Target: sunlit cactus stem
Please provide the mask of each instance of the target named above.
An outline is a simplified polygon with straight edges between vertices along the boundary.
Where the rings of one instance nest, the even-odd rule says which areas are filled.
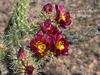
[[[20,0],[17,4],[15,10],[16,13],[14,15],[16,21],[16,25],[17,24],[19,29],[22,30],[24,28],[25,18],[26,20],[25,12],[26,14],[26,9],[29,5],[29,1],[31,0]]]
[[[28,28],[26,24],[25,25],[26,20],[26,16],[25,16],[27,9],[27,8],[29,5],[30,0],[20,0],[20,1],[16,3],[15,9],[11,18],[9,21],[7,28],[5,29],[4,38],[2,38],[6,41],[4,41],[7,47],[8,45],[10,48],[10,44],[13,48],[13,46],[17,46],[19,42],[19,39],[24,36],[22,35],[25,34],[27,32],[27,28]]]

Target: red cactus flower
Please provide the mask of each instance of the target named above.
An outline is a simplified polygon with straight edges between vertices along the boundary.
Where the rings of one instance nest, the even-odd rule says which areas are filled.
[[[49,46],[50,40],[50,39],[48,35],[44,36],[43,35],[41,32],[38,32],[38,33],[34,35],[35,39],[36,40],[31,40],[30,45],[31,46],[28,46],[32,52],[34,52],[36,56],[45,56],[46,55],[48,50],[50,50],[50,44]]]
[[[34,67],[32,66],[26,66],[25,69],[25,74],[32,75],[33,75],[33,73]]]
[[[26,58],[24,54],[24,50],[23,47],[20,47],[19,51],[18,52],[18,58],[19,60],[24,59]]]
[[[59,31],[56,26],[53,26],[52,33],[52,35],[59,34],[63,33],[61,32],[63,31]]]
[[[51,23],[51,19],[49,19],[45,20],[41,25],[40,23],[40,27],[44,34],[45,33],[49,35],[55,34],[60,32],[59,31],[57,28],[58,27],[53,26]]]
[[[44,5],[43,10],[45,12],[48,14],[48,13],[52,12],[53,8],[52,10],[52,6],[49,2],[48,4]]]
[[[64,6],[60,5],[58,9],[58,5],[55,5],[56,11],[56,19],[58,23],[59,23],[62,28],[66,29],[66,25],[67,26],[71,24],[70,15],[67,11],[65,14],[63,14]]]
[[[40,24],[41,31],[42,29],[43,33],[47,33],[47,34],[52,32],[52,29],[53,27],[51,23],[51,19],[49,19],[45,20],[42,24]]]
[[[66,39],[65,40],[61,34],[55,34],[54,36],[53,34],[52,41],[52,49],[55,55],[59,55],[60,56],[64,55],[68,55],[68,47],[69,45]]]

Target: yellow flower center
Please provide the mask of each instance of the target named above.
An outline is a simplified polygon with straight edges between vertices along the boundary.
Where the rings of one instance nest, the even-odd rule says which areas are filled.
[[[48,27],[47,30],[50,30],[52,28]]]
[[[60,42],[56,44],[56,48],[60,50],[60,51],[65,48],[64,47],[63,43],[64,45],[63,41],[60,41]]]
[[[59,23],[62,19],[63,20],[65,21],[66,18],[65,17],[63,13],[61,15],[60,13]]]
[[[46,45],[39,41],[33,46],[40,48],[39,49],[39,51],[37,52],[41,53],[42,56],[46,48]]]

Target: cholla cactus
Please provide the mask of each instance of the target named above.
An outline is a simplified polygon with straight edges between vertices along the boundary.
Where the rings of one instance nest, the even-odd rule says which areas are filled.
[[[29,5],[29,1],[31,0],[21,0],[17,3],[16,4],[15,11],[14,11],[12,16],[10,20],[9,21],[7,28],[5,29],[5,33],[3,34],[5,34],[3,38],[6,46],[9,46],[9,50],[11,46],[17,46],[19,44],[19,40],[26,32],[27,34],[28,26],[24,23],[26,23],[26,19],[25,21],[26,17],[25,13],[26,15],[26,10]]]
[[[60,5],[59,7],[56,5],[55,4],[56,11],[55,15],[53,15],[51,14],[53,9],[51,4],[49,3],[44,6],[40,14],[39,20],[35,23],[35,27],[32,23],[27,22],[26,17],[28,16],[25,16],[27,11],[28,10],[26,10],[29,5],[30,0],[20,0],[16,5],[15,10],[9,22],[8,26],[5,30],[5,33],[3,39],[4,49],[6,50],[7,54],[6,56],[10,56],[7,58],[10,60],[8,60],[11,66],[10,69],[13,70],[14,75],[34,75],[39,73],[41,69],[41,64],[42,66],[45,62],[46,64],[46,60],[51,60],[51,59],[59,57],[59,56],[68,55],[68,47],[69,45],[66,39],[61,35],[62,31],[61,32],[61,27],[65,29],[66,29],[67,26],[71,24],[70,15],[67,11],[65,14],[63,14],[64,6]],[[29,37],[31,38],[30,44],[29,42],[27,46],[26,42],[24,45],[26,46],[22,46],[23,42],[22,43],[22,38],[28,35],[30,36],[33,35],[34,33],[34,37]]]

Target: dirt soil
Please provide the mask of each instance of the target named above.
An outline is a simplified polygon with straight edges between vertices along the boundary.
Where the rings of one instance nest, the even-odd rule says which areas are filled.
[[[68,30],[64,30],[63,35],[64,35],[66,39],[68,39],[70,43],[69,50],[69,55],[67,56],[63,56],[58,58],[55,63],[49,62],[44,66],[42,75],[100,75],[100,34],[96,34],[94,30],[97,26],[100,26],[100,12],[95,8],[98,7],[98,2],[96,4],[96,1],[99,1],[100,2],[99,0],[36,0],[38,1],[32,4],[31,3],[31,7],[30,14],[33,20],[36,19],[36,15],[33,13],[37,11],[36,7],[44,7],[42,6],[48,3],[48,2],[52,4],[64,5],[65,9],[64,11],[69,11],[71,15],[72,23],[68,29]],[[10,18],[12,13],[14,9],[14,2],[19,0],[0,0],[0,37],[2,37],[2,36]],[[1,71],[9,73],[7,71],[7,70],[5,63],[0,66]],[[69,29],[71,31],[68,31]],[[6,75],[6,73],[5,74],[2,75]],[[92,31],[93,29],[93,33]]]

